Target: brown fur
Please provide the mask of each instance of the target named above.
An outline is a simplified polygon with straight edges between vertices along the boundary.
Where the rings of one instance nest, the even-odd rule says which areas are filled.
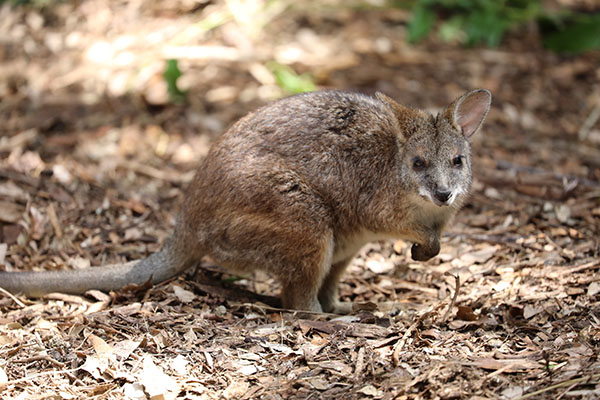
[[[281,281],[283,307],[315,311],[346,312],[350,309],[337,302],[337,283],[346,266],[361,246],[370,241],[387,237],[403,238],[414,242],[412,255],[415,260],[426,260],[438,254],[442,229],[459,208],[471,182],[469,137],[479,128],[489,107],[491,97],[488,91],[480,89],[463,95],[436,117],[400,105],[381,93],[374,98],[359,94],[331,91],[308,93],[280,100],[243,117],[215,142],[188,188],[174,233],[159,252],[137,263],[88,270],[32,273],[0,273],[0,287],[36,296],[53,291],[81,293],[89,289],[117,289],[129,283],[160,282],[199,262],[204,255],[210,255],[217,263],[234,272],[248,272],[262,268]],[[455,166],[452,160],[462,155],[462,166]],[[423,168],[414,165],[417,157],[424,162]]]

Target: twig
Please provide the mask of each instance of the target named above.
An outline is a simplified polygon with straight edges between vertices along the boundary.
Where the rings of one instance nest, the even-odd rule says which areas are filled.
[[[66,374],[72,376],[71,374],[81,369],[81,367],[71,369],[59,371],[46,371],[31,375],[21,378],[5,382],[0,382],[0,390],[6,387],[6,386],[18,384],[22,382],[31,382],[31,380],[44,376],[51,375],[59,373],[62,374]]]
[[[356,365],[354,373],[354,377],[355,381],[360,381],[362,372],[365,366],[365,347],[364,345],[359,348],[355,365]]]
[[[39,185],[39,179],[31,177],[22,173],[4,168],[0,169],[0,177],[7,179],[13,180],[16,182],[22,183],[35,188]]]
[[[513,367],[515,365],[509,364],[508,364],[503,367],[487,375],[485,378],[486,381],[494,377],[503,373]]]
[[[448,307],[442,318],[442,323],[445,323],[450,312],[454,306],[456,302],[458,295],[460,287],[460,278],[458,274],[457,275],[453,275],[447,272],[445,275],[452,276],[455,278],[455,290],[454,294]]]
[[[593,382],[591,381],[600,379],[600,374],[594,374],[586,376],[565,381],[558,383],[525,395],[521,396],[518,400],[523,400],[536,397],[541,394],[552,390],[567,386],[568,387],[572,387],[570,385],[584,383],[597,384],[600,382]]]
[[[393,362],[396,367],[399,365],[399,353],[403,348],[408,338],[419,324],[422,322],[420,318],[412,324],[405,332],[402,337],[394,346],[392,357]]]
[[[245,307],[251,309],[256,309],[262,311],[275,312],[288,313],[300,315],[304,314],[307,315],[323,316],[336,317],[341,316],[338,314],[322,312],[318,312],[305,310],[301,310],[287,309],[275,307],[267,305],[251,303],[229,302],[233,306],[238,306]]]
[[[416,328],[416,327],[420,325],[424,319],[429,317],[433,314],[437,313],[442,306],[443,308],[443,303],[441,302],[434,307],[429,311],[425,312],[419,316],[415,322],[408,328],[398,342],[394,346],[392,357],[394,363],[397,367],[399,364],[399,353],[403,348],[408,338]]]
[[[63,234],[61,226],[57,216],[55,206],[54,208],[54,203],[50,203],[47,208],[47,213],[49,217],[51,224],[52,225],[55,232],[55,234],[58,238],[62,238]]]
[[[561,276],[572,274],[576,272],[579,272],[587,269],[591,269],[595,267],[600,266],[600,261],[598,258],[587,263],[570,267],[560,272]]]
[[[118,166],[122,168],[136,172],[158,180],[168,181],[174,183],[186,183],[192,180],[193,176],[193,172],[189,173],[184,173],[180,174],[173,170],[165,171],[140,163],[132,161],[121,161]]]
[[[15,135],[11,137],[4,137],[0,138],[0,152],[11,151],[19,147],[23,147],[36,140],[39,133],[36,129],[29,129]]]
[[[25,359],[13,360],[11,361],[14,363],[26,363],[38,361],[45,361],[49,362],[54,365],[62,368],[66,365],[65,364],[56,360],[51,357],[47,355],[37,355]]]
[[[1,287],[0,288],[0,292],[4,294],[13,300],[19,307],[24,308],[25,306],[26,305],[19,300],[12,294],[6,290]]]
[[[598,101],[595,106],[590,113],[583,123],[578,133],[578,139],[581,141],[585,140],[593,127],[600,118],[600,101]]]
[[[578,382],[575,382],[566,389],[565,389],[561,395],[556,398],[556,400],[560,400],[570,391],[578,385]]]

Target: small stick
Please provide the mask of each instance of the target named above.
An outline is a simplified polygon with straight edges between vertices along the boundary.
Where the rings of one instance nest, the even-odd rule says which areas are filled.
[[[406,342],[408,338],[412,333],[412,332],[421,322],[420,318],[410,326],[405,332],[402,337],[394,346],[392,357],[395,366],[399,366],[399,354]]]
[[[68,376],[72,376],[72,373],[82,369],[79,367],[75,368],[61,371],[45,371],[35,374],[31,375],[21,378],[4,382],[0,382],[0,390],[10,385],[14,385],[23,382],[31,382],[31,380],[44,376],[56,374],[67,374]]]
[[[600,118],[600,101],[598,101],[582,125],[578,133],[578,137],[580,141],[585,140],[596,123]]]
[[[546,392],[556,389],[564,387],[570,387],[574,384],[580,384],[585,383],[596,384],[598,383],[597,379],[600,379],[600,374],[591,374],[593,375],[588,375],[578,378],[572,379],[554,384],[533,392],[521,396],[518,400],[523,400],[536,397]]]
[[[19,300],[12,294],[6,290],[1,287],[0,288],[0,292],[4,294],[13,300],[19,307],[24,308],[25,306],[26,305]]]
[[[56,366],[63,368],[65,367],[65,364],[47,355],[37,355],[24,359],[14,360],[11,362],[16,363],[26,363],[38,361],[46,361]]]
[[[460,285],[460,278],[458,274],[457,275],[453,275],[449,273],[444,274],[446,275],[453,276],[455,279],[455,291],[450,304],[447,309],[442,318],[442,323],[445,323],[449,314],[451,310],[454,306],[456,302],[459,293]]]

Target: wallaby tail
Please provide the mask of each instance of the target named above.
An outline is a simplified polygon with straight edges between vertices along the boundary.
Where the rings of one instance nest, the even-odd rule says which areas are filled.
[[[121,264],[108,265],[100,267],[74,270],[32,272],[0,272],[0,287],[13,293],[21,293],[33,297],[55,292],[74,294],[82,294],[91,289],[95,289],[107,291],[119,289],[130,284],[143,284],[149,280],[153,283],[158,283],[178,275],[193,264],[194,260],[187,256],[185,251],[178,251],[171,237],[159,251],[142,260]]]

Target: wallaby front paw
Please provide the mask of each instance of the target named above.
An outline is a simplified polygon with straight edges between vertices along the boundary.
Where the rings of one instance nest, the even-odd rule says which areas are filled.
[[[439,246],[427,247],[423,246],[418,243],[413,244],[411,249],[412,259],[416,261],[426,261],[436,256],[439,252]]]

